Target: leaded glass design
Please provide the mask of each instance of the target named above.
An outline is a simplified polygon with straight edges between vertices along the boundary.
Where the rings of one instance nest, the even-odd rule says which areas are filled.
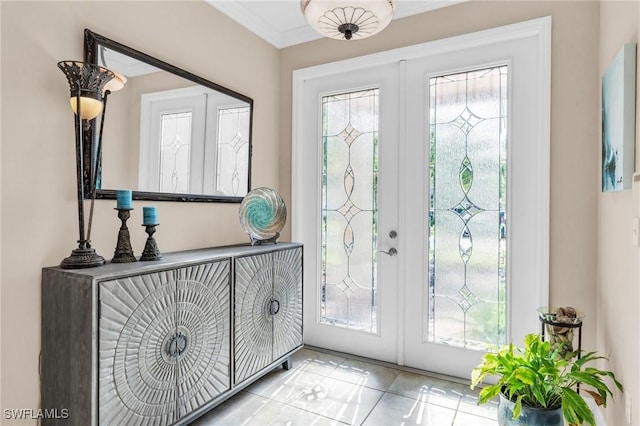
[[[371,89],[322,97],[322,216],[321,228],[322,242],[322,285],[321,322],[327,324],[374,333],[377,329],[377,294],[376,271],[377,223],[378,133],[379,89]]]
[[[506,305],[506,215],[507,131],[507,65],[431,78],[429,82],[430,104],[430,177],[428,310],[427,341],[454,345],[472,349],[482,348],[487,344],[499,345],[505,343]]]
[[[192,112],[179,112],[162,114],[161,119],[161,137],[159,187],[160,192],[183,193],[190,193],[189,186],[191,148],[192,122]]]
[[[245,193],[248,186],[248,180],[249,142],[247,130],[250,129],[250,107],[231,107],[229,108],[222,108],[218,110],[217,162],[216,171],[216,192],[225,195],[240,195]]]

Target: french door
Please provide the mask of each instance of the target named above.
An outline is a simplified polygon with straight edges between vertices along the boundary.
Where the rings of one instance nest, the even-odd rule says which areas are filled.
[[[316,278],[308,296],[315,301],[304,307],[311,312],[304,332],[315,345],[354,353],[354,347],[360,348],[357,352],[361,355],[392,362],[396,360],[397,342],[395,333],[398,301],[397,256],[380,256],[379,250],[393,242],[382,237],[395,229],[398,220],[397,161],[398,152],[396,148],[398,122],[395,118],[398,105],[398,86],[395,63],[352,73],[310,81],[307,88],[312,95],[305,97],[304,108],[310,118],[305,129],[305,138],[315,148],[310,150],[305,174],[311,192],[304,202],[308,237],[315,242],[305,245],[305,270]]]
[[[305,343],[466,378],[487,346],[521,341],[524,334],[539,330],[536,308],[548,302],[548,225],[549,133],[548,40],[551,20],[542,19],[442,41],[294,72],[293,239],[305,242]]]

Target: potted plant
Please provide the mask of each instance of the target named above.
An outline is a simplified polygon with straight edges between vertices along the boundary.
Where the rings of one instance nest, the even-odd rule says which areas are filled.
[[[485,354],[481,363],[473,370],[471,389],[480,384],[488,377],[497,376],[497,383],[484,387],[479,394],[479,404],[484,403],[499,395],[498,421],[500,425],[516,424],[547,425],[563,425],[563,417],[569,425],[580,425],[586,422],[591,425],[595,426],[594,416],[589,407],[576,391],[577,385],[587,385],[596,391],[586,391],[592,395],[598,404],[606,407],[607,395],[614,396],[603,379],[608,376],[621,392],[624,388],[612,372],[585,366],[591,362],[604,358],[590,352],[575,360],[568,360],[558,355],[562,348],[552,348],[550,342],[544,342],[539,334],[530,334],[525,337],[524,348],[517,348],[511,344]]]

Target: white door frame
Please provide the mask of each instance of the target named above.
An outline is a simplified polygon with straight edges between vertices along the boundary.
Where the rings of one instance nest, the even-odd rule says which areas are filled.
[[[356,72],[361,69],[478,47],[493,43],[535,37],[537,41],[536,52],[539,69],[537,75],[538,81],[532,83],[541,88],[534,110],[539,136],[539,143],[536,149],[542,168],[540,178],[536,180],[535,189],[528,195],[536,200],[539,210],[535,218],[539,231],[531,242],[532,267],[533,279],[540,284],[535,295],[527,295],[536,299],[539,307],[548,305],[549,291],[549,236],[550,150],[551,16],[416,45],[363,56],[293,71],[292,140],[292,186],[291,217],[292,237],[294,241],[305,241],[303,227],[305,218],[302,210],[304,183],[305,175],[304,160],[315,147],[309,147],[303,143],[303,121],[304,85],[307,80],[345,72]],[[404,330],[404,297],[399,293],[398,304],[399,316],[397,320],[399,331]],[[400,337],[404,333],[398,332],[397,364],[404,365],[404,340]],[[402,206],[412,194],[401,190],[399,194],[399,202]],[[401,282],[405,270],[412,266],[400,263],[398,280]],[[404,246],[402,238],[398,239],[398,250],[401,254],[410,248]],[[400,170],[407,165],[406,153],[399,158]],[[538,319],[532,314],[533,319],[525,325],[529,328]],[[510,319],[515,313],[508,312],[507,324],[511,323]],[[307,280],[305,267],[305,282],[314,282],[311,276]],[[400,188],[409,188],[401,181]],[[399,128],[399,135],[403,134],[404,130]],[[508,340],[512,333],[508,330],[507,336]],[[523,321],[522,315],[518,320]],[[309,317],[305,315],[307,322]]]

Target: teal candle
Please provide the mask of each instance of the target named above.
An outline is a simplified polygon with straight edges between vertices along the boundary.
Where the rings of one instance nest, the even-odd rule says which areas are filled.
[[[132,190],[116,190],[117,205],[117,209],[132,209]]]
[[[157,213],[157,208],[154,206],[151,206],[147,207],[143,207],[143,225],[156,225],[158,224]]]

